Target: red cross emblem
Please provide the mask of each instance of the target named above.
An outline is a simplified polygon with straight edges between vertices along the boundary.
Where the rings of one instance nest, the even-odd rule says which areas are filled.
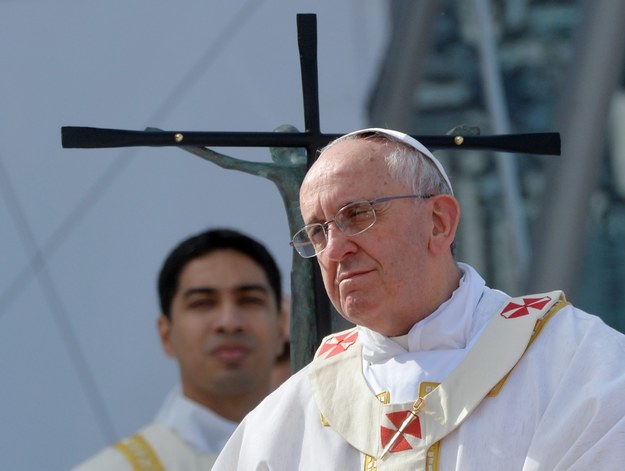
[[[547,303],[551,301],[550,297],[545,296],[541,298],[523,298],[523,304],[518,304],[513,302],[509,302],[502,311],[501,314],[504,317],[509,319],[521,317],[529,314],[529,309],[542,309]]]
[[[398,438],[388,451],[392,453],[413,449],[404,435],[410,435],[421,439],[421,432],[420,421],[418,417],[412,414],[410,410],[388,413],[386,416],[395,428],[393,429],[381,426],[381,440],[382,446],[384,449],[395,436],[399,430],[401,430]],[[411,419],[405,427],[403,422],[406,422],[410,415]],[[404,426],[402,431],[402,426]]]
[[[358,336],[358,332],[354,330],[355,331],[349,331],[345,333],[337,335],[328,339],[319,349],[317,356],[321,356],[327,352],[329,352],[325,358],[329,358],[345,351],[354,344]]]

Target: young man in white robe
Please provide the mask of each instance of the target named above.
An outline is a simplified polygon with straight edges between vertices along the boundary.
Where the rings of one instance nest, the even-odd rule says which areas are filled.
[[[311,364],[296,374],[248,415],[235,432],[215,464],[214,470],[504,470],[621,470],[625,464],[625,336],[606,326],[600,319],[573,307],[559,291],[513,298],[489,287],[474,269],[455,260],[452,248],[461,212],[444,169],[431,152],[411,137],[393,130],[366,129],[341,137],[325,148],[304,179],[300,193],[301,210],[306,226],[293,237],[292,245],[303,257],[317,257],[327,293],[337,310],[357,327],[325,338]]]
[[[242,418],[273,389],[272,376],[274,365],[284,346],[286,335],[287,315],[282,311],[281,277],[274,259],[262,244],[238,231],[215,229],[194,236],[180,243],[165,260],[159,276],[158,287],[162,315],[158,318],[158,330],[165,353],[178,361],[181,384],[169,396],[154,421],[135,434],[104,450],[77,467],[75,471],[183,471],[210,469],[220,451]]]

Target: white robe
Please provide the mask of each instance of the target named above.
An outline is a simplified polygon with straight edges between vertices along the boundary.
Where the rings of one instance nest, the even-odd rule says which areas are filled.
[[[238,424],[225,419],[210,410],[184,397],[177,387],[167,398],[153,423],[141,429],[137,434],[146,441],[158,457],[163,469],[169,471],[189,471],[210,469],[220,451]],[[74,469],[73,471],[133,471],[133,467],[125,455],[112,445],[106,448]],[[139,469],[158,469],[147,466]]]
[[[513,370],[497,396],[485,398],[464,422],[440,442],[439,470],[457,470],[621,470],[625,465],[625,336],[608,327],[600,319],[567,305],[550,320]],[[460,286],[449,300],[430,316],[414,326],[406,337],[391,340],[359,326],[358,340],[363,345],[363,373],[372,394],[390,391],[391,403],[416,400],[419,382],[441,382],[461,362],[490,318],[508,298],[505,294],[488,288],[472,268],[461,264],[464,275]],[[218,458],[213,470],[364,470],[364,455],[344,441],[333,429],[322,424],[309,377],[309,366],[292,377],[245,418]],[[345,411],[357,420],[358,412],[345,403]]]

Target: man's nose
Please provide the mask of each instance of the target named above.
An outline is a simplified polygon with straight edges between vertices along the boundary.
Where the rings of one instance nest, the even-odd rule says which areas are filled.
[[[326,248],[319,256],[324,256],[333,261],[340,261],[345,255],[355,251],[356,246],[350,237],[345,235],[336,225],[331,225],[327,231],[327,237]]]
[[[244,330],[245,326],[245,319],[242,312],[234,302],[227,302],[222,305],[218,313],[215,326],[216,330],[223,332],[239,332]]]

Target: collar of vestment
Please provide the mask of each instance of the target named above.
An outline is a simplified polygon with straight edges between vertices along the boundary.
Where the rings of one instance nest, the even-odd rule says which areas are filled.
[[[458,288],[453,292],[451,297],[440,305],[433,313],[416,323],[407,334],[400,338],[388,337],[366,328],[360,327],[359,338],[363,346],[363,359],[372,363],[380,363],[389,358],[409,352],[422,351],[461,349],[465,348],[473,327],[474,319],[473,315],[484,291],[485,283],[481,276],[468,265],[459,262],[458,266],[462,273]]]
[[[178,386],[169,395],[156,417],[156,422],[164,424],[170,427],[178,434],[180,438],[194,448],[198,452],[214,454],[219,453],[239,423],[225,419],[206,407],[184,396]]]
[[[502,293],[496,293],[485,287],[485,282],[473,268],[464,264],[458,264],[462,274],[458,287],[448,299],[432,314],[415,324],[399,343],[396,338],[389,338],[363,327],[358,327],[358,337],[363,346],[363,371],[368,384],[375,393],[388,392],[395,402],[405,402],[415,398],[418,393],[420,382],[441,382],[452,370],[458,366],[492,314],[507,297]],[[484,295],[490,302],[480,304],[488,308],[476,310],[478,304]]]
[[[428,448],[450,433],[466,418],[497,383],[509,373],[522,356],[532,336],[537,320],[543,317],[564,295],[559,291],[548,293],[507,299],[487,324],[458,366],[445,377],[442,382],[422,397],[424,402],[416,415],[410,416],[417,397],[412,398],[410,402],[383,404],[371,391],[364,377],[362,367],[362,348],[357,327],[325,338],[318,351],[309,371],[315,400],[326,422],[352,446],[362,453],[376,458],[378,469],[422,469]],[[386,450],[392,437],[394,445]],[[382,458],[383,451],[390,451]]]

